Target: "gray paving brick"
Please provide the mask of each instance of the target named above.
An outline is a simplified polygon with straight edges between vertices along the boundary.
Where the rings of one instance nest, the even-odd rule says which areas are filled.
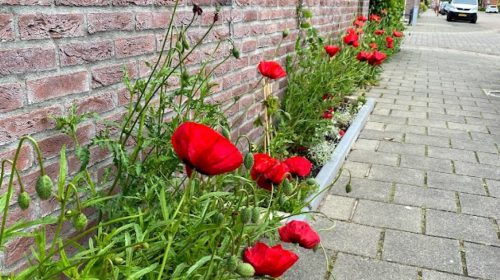
[[[378,148],[380,141],[378,140],[360,139],[359,139],[354,143],[353,148],[354,149],[359,150],[363,150],[374,151]]]
[[[377,122],[373,122],[369,121],[365,124],[365,128],[368,129],[375,130],[384,131],[385,124],[383,123]]]
[[[455,130],[440,128],[434,128],[430,127],[429,129],[428,127],[428,134],[432,136],[441,136],[449,138],[460,139],[469,140],[471,139],[468,133],[464,131],[460,130]]]
[[[433,210],[428,210],[426,214],[426,234],[447,237],[451,238],[477,242],[494,245],[500,245],[493,222],[487,218],[441,211]]]
[[[413,186],[401,184],[397,184],[394,199],[395,203],[427,208],[437,209],[451,211],[455,211],[457,210],[455,193],[454,192],[422,187]]]
[[[351,161],[368,163],[372,163],[386,165],[397,166],[399,158],[398,154],[389,153],[383,152],[377,152],[358,150],[353,150],[348,156],[349,160]]]
[[[403,117],[386,116],[378,115],[372,115],[369,117],[369,121],[386,123],[387,124],[405,124],[407,118]]]
[[[399,132],[405,133],[424,134],[426,133],[426,127],[420,126],[407,125],[391,124],[387,124],[385,128],[385,131]]]
[[[462,213],[494,218],[496,219],[500,219],[500,199],[492,197],[481,196],[468,194],[459,194],[460,198]]]
[[[479,162],[485,164],[500,166],[500,154],[496,154],[479,152],[477,153],[479,160]]]
[[[446,113],[451,115],[462,116],[479,117],[481,117],[481,113],[479,112],[465,111],[461,109],[446,108]]]
[[[422,135],[407,133],[405,138],[405,142],[407,143],[416,144],[422,144],[432,146],[444,147],[448,147],[450,146],[449,142],[450,142],[448,138],[444,137],[442,137]]]
[[[422,119],[412,118],[408,118],[408,124],[412,125],[416,125],[430,127],[442,128],[446,128],[446,122],[441,120],[436,120]]]
[[[304,279],[317,280],[324,280],[326,275],[328,274],[327,265],[327,261],[324,254],[321,250],[316,251],[308,249],[302,248],[292,244],[286,243],[282,245],[284,248],[292,251],[298,255],[299,259],[282,277],[286,280],[300,280]],[[327,255],[332,255],[334,252],[327,251]]]
[[[389,197],[392,186],[392,183],[372,180],[360,178],[351,177],[351,184],[352,188],[351,192],[347,193],[346,194],[345,187],[348,182],[348,176],[342,176],[332,188],[331,193],[337,195],[374,200],[386,202],[389,201]]]
[[[390,109],[382,108],[374,108],[372,112],[372,116],[389,116],[390,114]],[[384,103],[379,103],[382,104]]]
[[[429,146],[427,149],[428,156],[434,158],[446,159],[451,160],[455,160],[467,162],[472,162],[476,163],[477,161],[476,157],[473,151],[468,151],[449,148],[444,148],[432,146]]]
[[[405,105],[416,106],[427,106],[428,103],[423,101],[419,101],[405,100],[396,100],[395,104]]]
[[[419,169],[449,173],[453,172],[452,163],[450,160],[439,159],[421,156],[407,155],[402,155],[401,158],[400,166],[403,167]]]
[[[383,258],[385,260],[432,269],[456,273],[462,272],[458,241],[444,238],[434,237],[418,234],[391,230],[387,230],[385,234]]]
[[[459,139],[451,139],[451,144],[453,148],[457,149],[461,149],[473,151],[480,151],[490,153],[497,153],[497,150],[494,144],[484,141]]]
[[[427,117],[427,116],[426,112],[407,111],[393,110],[391,112],[391,116],[407,118],[407,117],[418,118],[426,119]]]
[[[500,199],[500,181],[492,180],[486,180],[486,182],[490,195],[496,197]]]
[[[393,141],[401,142],[403,138],[403,133],[398,132],[394,132],[384,131],[385,132],[375,130],[363,129],[363,130],[360,134],[359,138],[363,139],[380,140],[393,139]]]
[[[454,129],[467,131],[478,132],[488,133],[486,126],[482,125],[465,124],[461,123],[448,122],[448,126],[450,129]]]
[[[491,134],[498,135],[500,135],[500,126],[487,126],[487,127]]]
[[[429,187],[447,190],[457,191],[462,192],[476,194],[486,194],[484,189],[482,180],[479,178],[453,174],[434,172],[427,172],[427,184]]]
[[[500,248],[496,247],[474,244],[465,242],[465,252],[467,263],[467,267],[469,275],[479,277],[496,280],[500,279]]]
[[[311,224],[320,236],[322,244],[325,248],[333,250],[371,257],[376,257],[377,253],[378,243],[380,236],[382,230],[377,228],[339,221],[335,221],[335,222],[322,218]],[[330,229],[333,225],[334,227]]]
[[[444,108],[430,107],[414,106],[410,106],[410,110],[413,111],[426,112],[441,113],[445,113],[445,109]]]
[[[387,166],[377,165],[373,165],[370,171],[368,178],[371,179],[388,182],[403,183],[414,185],[419,185],[419,186],[424,184],[424,171],[414,169],[402,168]]]
[[[423,270],[422,275],[422,280],[473,280],[476,278],[472,278],[453,274],[441,272],[430,270]]]
[[[456,161],[455,164],[455,169],[456,173],[461,174],[479,177],[500,180],[500,169],[498,166],[482,164]]]
[[[423,145],[401,143],[386,141],[382,141],[379,146],[378,151],[391,153],[396,154],[421,155],[425,155],[425,146]]]
[[[428,114],[428,118],[430,119],[437,120],[442,120],[450,122],[459,123],[465,123],[465,118],[462,116],[450,115],[446,114],[436,113],[433,112]]]
[[[350,217],[355,203],[355,199],[346,197],[330,195],[327,195],[321,207],[321,211],[329,217],[335,219],[344,220],[348,220]]]
[[[340,253],[336,260],[332,274],[335,280],[414,280],[417,276],[417,270],[413,267],[365,258]]]
[[[364,178],[369,172],[370,168],[370,164],[365,163],[355,162],[348,160],[346,160],[342,168],[345,174],[349,174],[349,171],[352,177]]]
[[[404,110],[409,110],[409,105],[401,105],[385,103],[377,103],[374,108],[387,109]]]
[[[357,223],[374,226],[387,228],[398,229],[415,232],[419,232],[421,225],[421,212],[419,208],[385,203],[366,200],[360,200],[357,206],[353,219]]]

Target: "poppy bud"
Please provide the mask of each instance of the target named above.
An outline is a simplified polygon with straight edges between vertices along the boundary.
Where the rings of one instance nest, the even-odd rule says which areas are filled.
[[[283,29],[282,36],[284,38],[286,38],[289,34],[289,30],[287,27],[284,31]]]
[[[222,127],[222,134],[225,138],[230,139],[230,132],[228,128],[226,127]]]
[[[146,242],[142,244],[144,250],[148,250],[150,247],[149,243]]]
[[[28,193],[24,191],[18,195],[18,202],[19,206],[22,210],[26,210],[29,207],[31,199]]]
[[[305,19],[306,18],[312,18],[313,15],[311,11],[306,9],[305,8],[302,12],[302,13]]]
[[[241,213],[241,217],[242,223],[246,224],[247,223],[250,221],[251,221],[252,216],[252,212],[250,208],[247,207],[247,208],[242,209]]]
[[[317,185],[317,182],[314,178],[310,178],[306,180],[306,183],[311,186]]]
[[[213,218],[213,222],[218,225],[221,225],[224,221],[224,215],[221,213],[217,213]]]
[[[237,273],[242,276],[245,277],[250,277],[254,276],[255,272],[255,270],[251,264],[247,263],[242,263],[238,265],[237,269]]]
[[[190,47],[190,45],[185,33],[184,32],[181,34],[182,44],[184,49],[188,50]]]
[[[72,223],[73,225],[76,230],[80,231],[85,229],[87,225],[88,221],[88,220],[85,214],[81,213],[80,214],[74,217],[73,216]]]
[[[260,212],[258,208],[257,207],[253,207],[252,211],[252,215],[251,219],[252,223],[258,223],[260,218]]]
[[[48,175],[43,175],[37,180],[35,189],[37,193],[37,194],[41,200],[46,200],[51,197],[53,187],[53,183],[51,179]]]
[[[240,52],[237,48],[233,47],[232,51],[232,55],[237,59],[241,58],[240,57]]]
[[[237,268],[240,261],[239,260],[236,256],[232,256],[227,260],[227,264],[230,271],[235,271]]]
[[[65,214],[67,216],[71,216],[73,213],[73,211],[71,210],[67,210]]]
[[[290,113],[287,112],[283,112],[283,116],[284,116],[286,120],[290,121],[292,119]]]
[[[203,11],[201,7],[195,4],[193,6],[193,13],[196,15],[201,16]]]
[[[352,191],[352,187],[350,183],[348,183],[345,188],[346,193],[350,193]]]
[[[283,192],[287,195],[291,195],[293,191],[293,187],[289,180],[287,179],[286,178],[283,182],[282,188],[283,186]]]
[[[219,13],[217,12],[215,12],[213,20],[214,23],[218,21],[219,17]]]
[[[282,195],[281,196],[280,195],[278,199],[278,203],[281,207],[282,206],[285,204],[286,200],[284,196]]]
[[[120,257],[116,256],[118,257],[116,257],[113,259],[113,263],[116,265],[121,265],[125,263],[124,259]]]
[[[182,44],[180,40],[179,39],[176,43],[176,47],[179,51],[180,53],[184,53],[184,49]]]
[[[253,154],[251,153],[247,153],[244,158],[244,165],[246,169],[251,169],[254,163],[254,161]]]
[[[306,29],[311,27],[311,24],[308,22],[304,22],[302,23],[301,23],[300,27]]]

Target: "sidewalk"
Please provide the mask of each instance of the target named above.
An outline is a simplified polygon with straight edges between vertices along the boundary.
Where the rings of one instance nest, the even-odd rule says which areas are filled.
[[[371,116],[344,165],[352,174],[352,193],[346,194],[343,188],[348,179],[344,176],[325,201],[321,210],[337,221],[334,230],[320,232],[322,240],[333,265],[333,272],[329,279],[344,280],[437,280],[500,279],[500,97],[487,97],[481,88],[500,89],[500,16],[480,14],[477,24],[457,22],[447,22],[443,16],[428,13],[419,18],[419,25],[407,31],[403,48],[384,68],[381,82],[367,94],[378,101]],[[320,251],[315,254],[304,252],[302,259],[286,279],[324,279],[325,261]],[[315,228],[325,228],[332,224],[325,219],[315,222]]]

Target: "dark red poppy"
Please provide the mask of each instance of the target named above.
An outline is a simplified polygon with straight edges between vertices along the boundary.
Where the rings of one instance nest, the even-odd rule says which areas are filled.
[[[364,26],[364,21],[356,20],[353,22],[353,25],[359,28]]]
[[[332,98],[333,98],[332,94],[328,93],[325,93],[322,97],[323,100],[328,100]]]
[[[373,14],[369,16],[369,19],[372,21],[376,21],[374,22],[380,23],[381,19],[381,17],[379,15]]]
[[[395,30],[394,29],[393,34],[394,37],[398,37],[398,38],[403,36],[403,33],[399,31]]]
[[[340,137],[343,137],[344,136],[346,132],[344,130],[340,129],[339,132],[338,131]]]
[[[320,242],[320,237],[310,226],[307,222],[301,221],[292,221],[278,229],[281,241],[286,242],[294,243],[298,243],[302,247],[307,249],[311,249],[317,246]]]
[[[375,30],[374,34],[377,35],[381,35],[385,33],[386,32],[382,29],[379,29]]]
[[[232,171],[241,166],[243,159],[242,155],[236,147],[228,139],[209,127],[204,125],[192,122],[185,122],[175,130],[171,138],[173,148],[179,159],[183,161],[186,166],[186,170],[189,177],[193,168],[204,175],[217,175]]]
[[[374,42],[373,42],[369,44],[370,48],[373,50],[378,49],[378,45]]]
[[[333,118],[333,114],[329,111],[325,111],[322,116],[323,119],[331,119]]]
[[[357,48],[359,45],[359,41],[355,41],[352,45],[353,47]]]
[[[387,48],[392,49],[393,47],[393,43],[394,39],[392,37],[388,36],[386,38]]]
[[[246,248],[243,254],[244,261],[249,263],[255,268],[255,274],[259,276],[268,275],[275,278],[279,277],[285,273],[290,267],[292,267],[299,258],[296,254],[290,251],[283,249],[280,244],[272,247],[258,241],[253,247]]]
[[[370,55],[371,54],[365,51],[360,51],[357,56],[357,59],[362,62],[363,61],[367,61],[369,59]]]
[[[345,44],[350,45],[359,44],[358,41],[358,36],[356,33],[354,29],[350,28],[347,29],[347,33],[343,38],[343,40]]]
[[[337,46],[333,45],[327,45],[325,46],[324,47],[325,51],[327,52],[330,57],[332,57],[336,55],[340,50],[341,49]]]
[[[366,17],[362,15],[361,15],[357,17],[357,20],[364,22],[366,22],[368,20],[367,17]]]
[[[285,70],[281,67],[279,63],[272,61],[261,61],[258,66],[258,70],[262,75],[271,79],[278,79],[286,76],[286,74]]]
[[[268,155],[264,153],[255,153],[254,156],[254,164],[252,167],[250,174],[252,179],[256,181],[259,186],[263,188],[268,190],[272,190],[272,184],[280,184],[286,177],[289,173],[288,166],[282,163],[277,159],[273,158]]]
[[[283,163],[284,164],[288,167],[290,174],[295,175],[300,177],[304,177],[308,175],[311,171],[312,167],[312,163],[306,158],[301,156],[294,156],[285,160]]]
[[[372,65],[380,65],[386,58],[386,54],[382,52],[377,51],[373,51],[375,52],[371,53],[368,59],[368,63]]]

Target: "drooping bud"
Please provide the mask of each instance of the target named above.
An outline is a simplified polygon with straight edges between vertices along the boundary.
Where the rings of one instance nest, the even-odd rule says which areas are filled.
[[[301,23],[300,27],[306,29],[311,27],[311,24],[308,22],[304,22],[302,23]]]
[[[317,181],[313,178],[310,178],[306,180],[306,183],[311,186],[313,186],[317,185]]]
[[[125,263],[124,259],[118,256],[113,259],[113,263],[116,265],[121,265]]]
[[[88,220],[85,214],[81,213],[73,217],[72,222],[73,225],[76,230],[81,231],[85,229],[87,225],[88,221]]]
[[[251,221],[252,216],[252,212],[250,208],[246,207],[247,208],[242,209],[241,213],[241,217],[242,223],[246,224],[247,223]]]
[[[222,128],[222,134],[225,138],[230,139],[230,132],[228,128],[224,126]]]
[[[48,175],[44,175],[40,177],[39,177],[36,183],[35,189],[37,193],[37,194],[41,200],[46,200],[50,198],[52,193],[53,187],[53,183],[51,179]]]
[[[255,270],[251,264],[247,263],[242,263],[238,265],[237,270],[236,270],[238,274],[244,277],[250,277],[254,276],[255,272]]]
[[[193,4],[193,13],[196,15],[201,16],[203,12],[202,8],[199,6],[195,4]]]
[[[283,30],[282,34],[283,38],[286,38],[289,34],[289,29],[287,28],[284,30]]]
[[[254,162],[254,158],[252,153],[247,153],[244,158],[244,165],[246,169],[251,169],[253,166]]]
[[[312,18],[313,14],[311,13],[313,12],[307,9],[303,9],[305,10],[302,10],[302,14],[304,18]]]
[[[240,262],[238,258],[234,255],[229,258],[228,257],[227,264],[230,271],[235,271],[237,268]]]
[[[221,213],[217,213],[213,218],[213,222],[218,225],[221,225],[224,221],[224,215]]]
[[[232,55],[237,59],[241,58],[240,57],[240,51],[235,47],[233,47],[232,50]]]
[[[260,218],[260,212],[258,208],[257,207],[253,207],[252,211],[252,215],[251,219],[252,223],[258,223]]]
[[[29,207],[31,199],[28,193],[24,191],[18,195],[18,203],[19,207],[23,210],[25,210]]]
[[[293,187],[289,180],[287,179],[286,178],[283,182],[282,187],[283,192],[287,195],[291,195],[293,191]]]

